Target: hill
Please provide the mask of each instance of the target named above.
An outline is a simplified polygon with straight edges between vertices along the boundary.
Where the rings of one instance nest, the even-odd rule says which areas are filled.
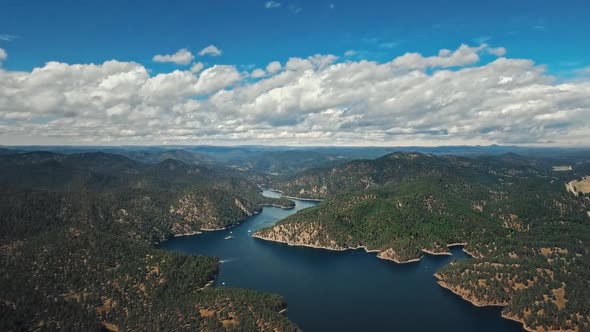
[[[269,240],[339,250],[362,247],[379,252],[378,257],[402,263],[417,260],[425,253],[446,254],[449,245],[466,244],[464,249],[475,258],[456,262],[442,269],[437,275],[440,284],[478,305],[502,305],[504,316],[522,321],[528,329],[585,329],[590,327],[590,283],[590,219],[587,213],[590,208],[589,200],[573,196],[565,190],[564,174],[549,171],[537,161],[512,154],[489,157],[468,158],[426,155],[415,153],[395,153],[373,160],[353,161],[336,167],[307,170],[287,180],[272,184],[287,194],[307,198],[320,198],[325,200],[316,207],[296,213],[272,227],[258,231],[254,236]]]
[[[219,289],[206,287],[217,274],[219,259],[211,257],[188,256],[155,250],[154,244],[171,236],[230,226],[259,211],[261,204],[275,204],[289,207],[293,202],[267,198],[260,195],[256,186],[244,179],[227,173],[170,160],[155,164],[145,164],[117,155],[102,153],[85,153],[66,155],[46,151],[0,156],[0,285],[0,331],[41,330],[159,330],[163,329],[216,330],[232,329],[255,330],[297,330],[280,312],[286,305],[280,296],[239,289]]]
[[[124,156],[131,159],[146,163],[154,164],[170,159],[177,160],[187,164],[200,165],[213,165],[216,161],[209,156],[194,151],[190,151],[182,149],[169,149],[147,150],[134,150],[127,149],[119,151],[115,150],[113,152]]]

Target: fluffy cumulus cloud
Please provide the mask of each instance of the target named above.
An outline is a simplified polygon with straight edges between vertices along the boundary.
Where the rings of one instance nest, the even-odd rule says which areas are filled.
[[[243,74],[233,66],[224,65],[152,75],[139,63],[111,61],[96,65],[85,65],[51,62],[30,72],[0,71],[0,140],[5,143],[106,144],[282,144],[318,145],[332,144],[365,145],[508,144],[587,145],[590,139],[590,81],[585,75],[568,81],[556,81],[532,60],[503,58],[504,52],[484,45],[475,47],[463,45],[454,50],[442,50],[435,55],[412,53],[401,55],[387,62],[341,60],[331,55],[316,55],[306,58],[291,58],[283,65],[274,61],[262,69]],[[493,54],[497,58],[482,63],[481,54]],[[247,80],[248,76],[260,79]]]
[[[488,53],[494,55],[501,57],[501,56],[505,56],[506,53],[506,49],[503,47],[500,47],[496,48],[488,48]]]
[[[197,62],[192,65],[190,69],[191,72],[196,73],[200,72],[204,68],[204,64],[200,62]]]
[[[207,56],[205,55],[214,56],[219,56],[223,53],[222,52],[220,49],[213,45],[209,45],[201,50],[198,54],[201,56]]]
[[[170,55],[156,55],[153,57],[153,61],[163,63],[167,62],[174,63],[180,65],[188,65],[194,59],[194,55],[187,49],[184,48],[179,50],[175,53]]]
[[[264,70],[260,69],[255,69],[251,72],[250,76],[254,78],[260,78],[266,76],[266,72]]]
[[[480,61],[479,52],[484,49],[488,49],[485,44],[477,47],[473,47],[463,44],[457,50],[453,51],[446,49],[440,50],[437,56],[433,56],[425,57],[418,53],[407,53],[395,59],[391,63],[393,66],[402,70],[413,70],[417,69],[422,70],[430,68],[437,68],[460,67],[473,64]]]
[[[282,68],[282,67],[281,63],[277,61],[273,61],[267,65],[266,70],[267,72],[273,74],[281,70]]]

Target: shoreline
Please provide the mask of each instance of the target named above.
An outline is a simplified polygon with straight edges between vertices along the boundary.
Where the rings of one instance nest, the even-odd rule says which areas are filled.
[[[442,276],[435,272],[434,276],[437,280],[437,284],[443,288],[444,288],[450,291],[454,294],[460,297],[464,300],[470,303],[475,306],[480,307],[492,306],[499,307],[504,307],[508,305],[506,304],[492,303],[488,302],[484,302],[466,297],[465,295],[460,293],[442,279]]]
[[[216,276],[212,279],[206,284],[202,287],[198,289],[197,290],[197,291],[201,291],[212,286],[215,282],[217,278],[217,276]]]
[[[420,262],[424,255],[422,255],[418,258],[415,258],[404,261],[399,260],[394,257],[388,257],[381,255],[386,250],[373,249],[369,249],[365,246],[350,247],[344,248],[332,248],[308,244],[295,244],[288,242],[265,238],[256,234],[252,234],[251,237],[266,241],[280,243],[295,247],[305,247],[333,251],[342,251],[363,249],[366,253],[379,253],[375,256],[380,259],[391,261],[397,264],[407,264]],[[461,293],[445,282],[439,274],[435,273],[434,275],[439,286],[449,291],[455,295],[477,307],[484,307],[488,306],[497,307],[506,307],[508,304],[490,303],[470,298]],[[202,234],[202,231],[213,231],[226,230],[236,226],[248,219],[246,218],[237,224],[222,228],[214,229],[203,229],[196,231],[173,236],[178,237]],[[521,324],[522,328],[527,331],[532,332],[533,330],[528,327],[523,320],[516,316],[501,313],[502,318],[514,321]],[[424,248],[420,251],[430,255],[436,256],[440,255],[445,256],[451,256],[452,252],[437,252]],[[202,291],[207,288],[212,287],[217,279],[217,274],[215,277],[196,291]],[[450,248],[459,246],[464,247],[469,243],[466,242],[447,243],[446,247]],[[463,252],[473,258],[477,256],[462,248]],[[261,206],[272,206],[285,209],[284,207],[271,204],[261,204]],[[287,310],[287,306],[278,312],[283,315]],[[257,214],[258,211],[253,214]]]
[[[493,303],[485,302],[467,297],[454,289],[442,279],[442,277],[437,273],[434,274],[437,284],[441,287],[448,290],[457,296],[477,307],[486,307],[490,306],[495,307],[506,307],[508,304]],[[386,251],[374,249],[369,249],[365,246],[361,246],[345,248],[331,248],[305,244],[294,244],[284,241],[269,239],[253,234],[252,237],[267,241],[286,244],[286,245],[304,247],[334,251],[340,251],[364,249],[366,253],[373,252],[377,252],[381,253]],[[405,264],[419,262],[423,256],[405,261],[400,261],[395,258],[385,257],[379,254],[375,256],[380,259],[392,261],[397,264]],[[523,329],[527,331],[531,332],[534,331],[527,326],[526,325],[523,320],[515,316],[509,316],[503,313],[501,315],[502,318],[512,320],[522,324]],[[426,248],[421,251],[431,255],[452,255],[452,252],[432,252]],[[468,242],[462,242],[458,243],[452,243],[447,245],[447,247],[466,246]],[[464,247],[462,250],[472,258],[476,256],[466,251]]]
[[[228,226],[228,227],[216,228],[201,228],[200,231],[205,232],[210,232],[217,231],[226,230],[232,227]]]
[[[262,208],[259,210],[255,210],[249,215],[241,219],[237,220],[238,221],[234,224],[219,228],[200,228],[198,234],[201,234],[203,232],[210,232],[226,230],[236,227],[244,223],[247,219],[260,213],[261,213],[262,209]]]
[[[449,248],[457,246],[463,246],[463,247],[467,245],[469,243],[465,242],[455,242],[457,243],[452,243],[445,245]]]
[[[303,201],[320,202],[324,201],[324,199],[314,198],[303,198],[294,196],[290,196],[281,194],[282,197],[290,199],[298,200]]]
[[[408,260],[399,260],[394,257],[387,257],[380,254],[386,252],[378,249],[369,249],[365,246],[350,247],[344,248],[331,248],[323,246],[319,246],[310,244],[294,244],[287,241],[276,240],[267,238],[261,236],[256,234],[252,234],[251,237],[267,241],[285,244],[289,246],[298,247],[306,247],[310,248],[326,250],[335,251],[340,251],[355,250],[364,249],[368,253],[378,253],[376,256],[377,258],[385,260],[392,261],[398,264],[405,264],[419,262],[424,256],[422,255],[417,258],[412,258]],[[434,256],[442,255],[449,256],[453,254],[450,252],[431,252],[426,249],[422,249],[421,251]],[[452,243],[454,244],[446,245],[451,247],[458,246],[462,246],[467,245],[462,243]],[[469,256],[473,257],[472,255],[468,254]]]
[[[469,251],[466,249],[464,248],[462,249],[464,253],[465,253],[472,258],[482,258],[483,256],[477,254]]]
[[[502,312],[501,317],[505,319],[510,320],[517,322],[521,324],[523,329],[530,332],[532,332],[536,331],[527,326],[524,320],[516,316],[508,315]]]
[[[432,255],[444,255],[451,256],[452,254],[451,252],[441,251],[443,252],[438,252],[432,251],[428,249],[421,249],[422,252]]]
[[[204,232],[211,232],[218,231],[227,230],[240,225],[246,221],[249,218],[258,214],[262,212],[262,207],[273,207],[280,208],[284,210],[289,210],[294,209],[297,205],[291,206],[284,206],[277,204],[266,203],[258,204],[260,208],[259,210],[255,210],[249,215],[239,220],[234,224],[225,227],[215,228],[201,228],[198,230],[176,235],[176,234],[171,237],[178,237],[196,235],[202,234]]]
[[[231,229],[238,226],[242,224],[249,218],[253,216],[257,215],[261,213],[263,207],[273,207],[280,208],[284,210],[290,210],[295,208],[297,206],[293,206],[285,207],[280,205],[274,204],[258,204],[262,208],[259,210],[255,210],[252,214],[245,217],[237,221],[237,223],[225,227],[215,228],[201,228],[197,230],[179,234],[173,234],[170,238],[166,238],[154,243],[156,246],[163,242],[167,241],[174,238],[181,237],[197,235],[203,234],[205,232],[211,232],[227,230]]]
[[[420,262],[424,255],[419,257],[403,261],[399,260],[395,257],[389,257],[382,255],[387,250],[369,249],[365,246],[350,247],[342,248],[333,248],[308,244],[294,244],[289,242],[265,238],[256,234],[252,234],[251,237],[266,241],[280,243],[295,247],[305,247],[333,251],[342,251],[363,249],[366,253],[379,253],[375,256],[380,259],[391,261],[397,264],[407,264]],[[506,307],[507,304],[494,303],[484,302],[476,299],[470,298],[456,290],[452,286],[445,282],[439,274],[435,272],[434,276],[438,285],[464,300],[477,307]],[[204,232],[226,230],[239,225],[245,221],[247,217],[236,224],[221,228],[209,229],[203,229],[182,234],[173,235],[173,237],[181,237],[201,234]],[[532,332],[533,330],[526,326],[524,320],[514,315],[501,313],[501,317],[521,324],[522,328],[527,331]],[[449,248],[460,246],[464,252],[472,258],[476,258],[481,257],[463,248],[469,243],[465,242],[456,242],[445,245]],[[420,252],[435,256],[451,256],[453,253],[444,251],[440,252],[432,251],[423,247]],[[216,276],[196,291],[202,291],[214,285],[220,271],[218,270]],[[274,204],[258,204],[262,207],[275,207],[288,210],[296,207],[285,207]],[[323,201],[314,199],[305,199],[282,195],[282,197],[305,201]],[[278,312],[283,315],[287,310],[287,306]],[[283,193],[277,190],[267,189],[274,192]],[[262,211],[255,211],[254,216]]]
[[[259,206],[264,207],[273,207],[280,208],[286,210],[294,209],[296,207],[294,206],[288,206],[288,207],[276,204],[266,203],[262,204],[259,204]]]
[[[205,290],[205,289],[213,286],[219,276],[221,265],[221,261],[218,261],[217,266],[217,268],[214,275],[211,280],[210,280],[202,287],[196,290],[199,292]]]
[[[373,249],[369,249],[365,246],[350,247],[344,248],[332,248],[320,246],[309,244],[293,244],[289,242],[285,241],[275,240],[266,238],[256,234],[252,234],[251,237],[259,239],[266,241],[280,243],[295,247],[305,247],[333,251],[340,251],[355,250],[364,249],[367,253],[374,252],[380,252],[380,250]]]
[[[396,258],[391,258],[378,255],[377,254],[377,258],[385,260],[387,260],[395,262],[397,264],[407,264],[419,262],[423,257],[423,255],[418,258],[410,259],[405,261],[401,261]]]
[[[491,303],[482,301],[469,298],[454,289],[447,283],[446,283],[438,273],[433,274],[437,280],[437,284],[441,287],[448,290],[454,294],[458,296],[465,301],[477,307],[505,307],[509,304]],[[502,311],[501,316],[502,318],[514,321],[521,324],[521,327],[525,330],[531,332],[535,331],[526,325],[524,320],[516,316],[507,314]]]
[[[180,234],[176,234],[172,236],[174,237],[180,237],[196,235],[201,234],[203,233],[200,231],[193,231],[189,232]]]
[[[265,189],[276,193],[277,193],[281,195],[281,197],[303,201],[321,202],[325,200],[324,199],[316,198],[304,198],[293,196],[285,195],[283,191],[275,189],[267,188]]]

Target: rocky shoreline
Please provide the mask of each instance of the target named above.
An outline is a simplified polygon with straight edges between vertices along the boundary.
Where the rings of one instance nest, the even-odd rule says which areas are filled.
[[[450,252],[444,251],[440,252],[432,251],[428,249],[421,249],[422,252],[432,255],[452,255],[452,253]]]
[[[306,201],[319,202],[323,201],[325,199],[317,198],[305,198],[293,196],[285,195],[283,191],[275,189],[267,188],[267,190],[277,193],[281,194],[281,196],[285,198],[298,200],[302,201]]]
[[[539,330],[534,330],[528,326],[526,324],[524,320],[514,315],[506,314],[507,313],[502,313],[501,316],[502,318],[514,321],[519,323],[522,324],[523,329],[530,332],[538,331]],[[559,330],[557,331],[561,331],[563,330]]]
[[[231,226],[227,226],[229,227],[213,228],[201,228],[200,231],[207,232],[217,231],[224,230],[231,228]]]
[[[445,282],[442,276],[437,273],[433,274],[437,280],[437,283],[442,287],[449,290],[455,294],[459,296],[465,300],[478,307],[492,306],[496,306],[503,307],[509,304],[505,303],[489,302],[480,300],[468,294],[468,292],[462,290],[452,286]]]
[[[377,255],[378,258],[392,261],[398,264],[405,264],[410,263],[419,262],[423,256],[421,255],[420,257],[416,258],[412,258],[407,260],[403,260],[399,258],[399,256],[392,248],[388,248],[388,249],[381,251]]]
[[[294,243],[287,240],[281,240],[260,235],[255,233],[252,237],[267,241],[269,241],[286,244],[290,246],[296,246],[335,251],[340,251],[364,249],[367,252],[377,252],[377,257],[381,259],[393,261],[398,264],[403,264],[419,262],[423,256],[423,255],[417,258],[412,258],[405,260],[400,259],[396,252],[390,248],[385,250],[373,249],[369,249],[365,246],[349,247],[331,247],[301,243]],[[426,249],[422,249],[421,251],[427,254],[434,255],[453,255],[449,252],[437,252]],[[468,245],[465,241],[461,243],[456,243],[448,244],[447,247],[462,246]],[[468,255],[473,256],[463,249]]]
[[[296,207],[294,206],[284,206],[276,204],[264,203],[266,204],[259,204],[260,206],[265,207],[273,207],[280,208],[286,210],[294,209]]]
[[[201,234],[203,233],[200,231],[191,231],[189,232],[178,234],[174,234],[173,237],[180,237],[189,236]]]
[[[508,303],[489,302],[474,298],[465,292],[450,285],[444,281],[442,276],[437,273],[433,274],[437,280],[437,284],[446,289],[459,296],[464,300],[470,303],[475,306],[480,307],[492,306],[499,307],[507,307]],[[530,332],[538,331],[538,329],[533,330],[533,329],[526,325],[525,320],[515,315],[502,312],[501,316],[502,318],[511,320],[522,324],[523,329]]]
[[[202,287],[198,289],[197,290],[197,291],[201,291],[212,286],[215,282],[217,278],[217,276],[215,276],[215,277]]]
[[[303,201],[320,202],[321,202],[325,199],[313,198],[303,198],[294,196],[290,196],[281,194],[283,198],[293,199]]]
[[[375,256],[381,259],[393,261],[398,264],[403,264],[419,262],[423,256],[417,258],[405,260],[400,260],[392,249],[383,250],[369,249],[365,246],[349,247],[343,248],[321,246],[301,243],[294,243],[287,241],[279,240],[265,237],[257,234],[253,234],[252,237],[263,240],[281,243],[291,246],[296,246],[335,251],[340,251],[364,249],[367,252],[377,252],[379,253]],[[471,296],[467,293],[455,288],[444,281],[442,276],[438,274],[434,275],[437,280],[437,284],[442,287],[461,297],[464,300],[478,307],[493,306],[500,307],[504,307],[509,303],[498,303],[482,301]],[[524,320],[516,316],[502,313],[503,318],[512,320],[521,323],[523,327],[526,331],[533,331],[530,327],[526,326]],[[433,255],[453,255],[449,252],[437,252],[426,249],[422,249],[422,252]],[[447,248],[458,246],[466,246],[468,242],[460,242],[446,245]],[[463,248],[463,251],[472,257],[477,257],[476,255],[471,253]]]
[[[288,241],[265,237],[258,234],[251,234],[253,238],[285,244],[291,246],[296,246],[335,251],[357,250],[362,249],[367,253],[375,252],[377,258],[392,261],[397,264],[406,264],[419,262],[423,256],[418,257],[405,260],[401,259],[393,249],[389,248],[385,250],[374,249],[370,249],[365,246],[349,247],[331,247],[301,243],[295,243]],[[509,303],[499,303],[483,301],[472,296],[468,292],[453,286],[444,281],[443,277],[438,274],[434,274],[437,284],[475,306],[480,307],[490,306],[505,307]],[[520,323],[525,331],[535,331],[527,326],[523,319],[513,314],[506,313],[502,313],[501,318],[508,319]],[[190,232],[183,234],[173,235],[176,237],[200,234],[205,231],[216,231],[228,229],[237,225],[232,225],[228,227],[212,229],[202,229],[199,231]],[[453,255],[448,251],[436,251],[424,248],[420,250],[425,254],[436,255]],[[209,287],[213,286],[216,280],[217,275],[205,285],[198,290],[201,291]],[[446,248],[458,246],[466,246],[468,242],[447,243]],[[294,207],[286,207],[274,204],[261,204],[261,206],[271,206],[286,209],[291,209]],[[463,247],[463,251],[471,257],[480,257],[477,253],[468,251]],[[282,314],[286,313],[287,307],[279,311]],[[287,198],[300,199],[294,197],[282,196]],[[245,221],[241,219],[240,223]]]
[[[307,247],[316,249],[320,249],[334,251],[342,251],[360,249],[365,249],[365,251],[370,252],[378,252],[378,250],[367,250],[365,246],[360,246],[355,248],[351,247],[347,248],[333,248],[321,246],[313,245],[314,244],[294,243],[270,238],[266,237],[256,234],[252,234],[251,237],[263,240],[268,241],[279,243],[282,243],[290,246]]]

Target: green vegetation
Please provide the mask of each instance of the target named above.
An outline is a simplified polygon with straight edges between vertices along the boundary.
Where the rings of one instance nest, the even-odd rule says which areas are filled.
[[[256,235],[264,239],[336,249],[352,248],[363,246],[370,250],[378,250],[380,257],[402,262],[420,258],[424,251],[442,253],[447,251],[447,245],[467,242],[466,250],[476,258],[454,262],[436,273],[440,283],[468,300],[481,305],[504,305],[504,316],[523,321],[527,328],[590,330],[590,237],[590,199],[575,196],[565,190],[568,174],[556,172],[538,160],[533,161],[513,154],[480,158],[438,157],[413,153],[396,153],[371,161],[354,161],[334,168],[309,170],[272,186],[292,195],[309,198],[326,198],[319,206],[296,213],[270,228],[260,230]]]
[[[449,244],[466,242],[473,259],[456,261],[437,272],[438,283],[474,303],[503,305],[503,316],[524,322],[526,328],[590,330],[590,218],[590,197],[579,197],[565,190],[565,183],[589,174],[590,164],[578,155],[571,172],[553,172],[552,165],[569,163],[564,159],[526,158],[513,154],[490,157],[467,158],[406,153],[394,153],[375,160],[359,160],[328,168],[310,169],[288,178],[208,168],[171,159],[156,162],[169,154],[139,155],[135,158],[153,162],[144,163],[108,153],[73,153],[32,152],[0,155],[0,331],[43,329],[54,330],[151,330],[174,329],[203,330],[296,330],[295,326],[278,312],[286,305],[280,296],[244,290],[204,287],[217,275],[218,259],[180,255],[156,250],[154,244],[172,236],[235,225],[267,204],[292,207],[292,201],[262,197],[254,182],[267,184],[292,196],[326,199],[320,205],[296,213],[275,226],[258,232],[257,236],[272,240],[337,249],[362,246],[379,252],[380,257],[401,262],[419,258],[425,252],[445,253]],[[263,159],[254,167],[270,171]],[[288,171],[315,163],[305,160]],[[278,165],[282,155],[277,153],[271,164]],[[330,162],[320,158],[318,165]],[[190,156],[174,152],[187,160]]]
[[[233,225],[259,210],[261,204],[275,204],[288,207],[292,202],[267,198],[260,195],[255,185],[231,174],[169,160],[153,165],[142,164],[123,157],[100,153],[69,155],[50,153],[27,153],[0,157],[0,326],[1,331],[41,330],[75,330],[82,331],[107,330],[297,330],[279,311],[286,305],[280,296],[236,289],[221,289],[204,287],[217,276],[218,258],[180,255],[156,250],[153,244],[174,235]]]

